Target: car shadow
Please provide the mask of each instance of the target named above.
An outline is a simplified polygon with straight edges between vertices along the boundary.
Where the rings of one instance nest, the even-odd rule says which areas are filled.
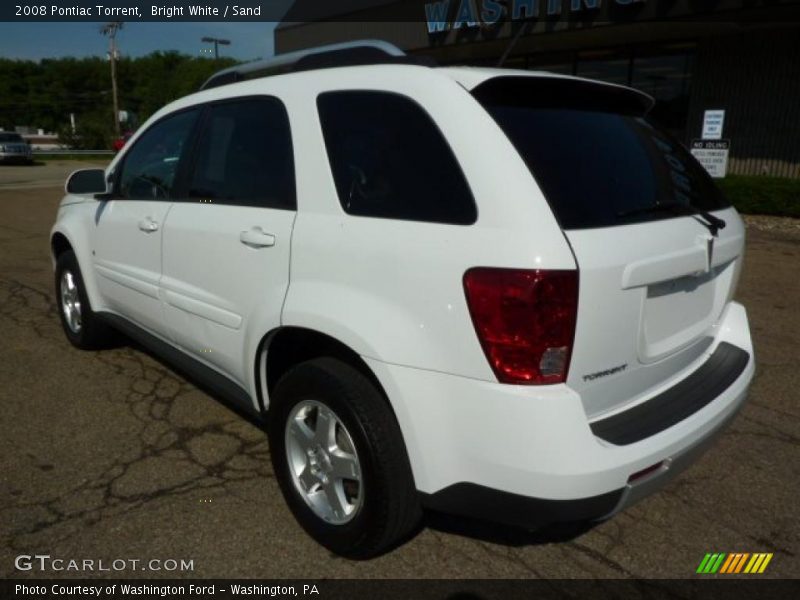
[[[0,161],[0,166],[31,167],[45,166],[46,163],[35,159],[30,161],[24,160],[8,160]]]
[[[190,373],[179,366],[158,354],[139,342],[121,332],[115,332],[115,337],[107,349],[116,349],[126,347],[146,355],[166,369],[179,377],[223,406],[266,434],[266,418],[253,412],[249,412],[228,398],[209,387]]]
[[[417,527],[385,551],[388,552],[409,542],[422,532],[426,528],[440,532],[494,544],[512,547],[534,546],[547,544],[569,542],[583,535],[600,523],[584,521],[549,524],[532,531],[513,526],[425,509],[422,520]],[[216,401],[266,434],[266,418],[247,411],[197,380],[192,375],[135,340],[122,333],[117,334],[108,349],[127,347],[147,355],[166,369],[178,375]]]
[[[595,527],[599,523],[587,521],[557,523],[544,526],[532,531],[517,527],[466,517],[427,510],[424,517],[424,526],[436,531],[500,545],[515,547],[532,546],[556,543],[569,542],[583,535]]]

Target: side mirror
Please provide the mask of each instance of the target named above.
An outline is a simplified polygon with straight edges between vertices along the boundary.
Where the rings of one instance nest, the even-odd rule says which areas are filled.
[[[102,169],[81,169],[73,172],[68,178],[65,187],[65,191],[69,194],[87,195],[96,194],[102,194],[107,192],[107,184],[105,176],[105,171]]]

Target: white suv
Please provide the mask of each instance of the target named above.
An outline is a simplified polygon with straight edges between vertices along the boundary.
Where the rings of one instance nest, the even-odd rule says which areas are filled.
[[[106,169],[72,174],[52,232],[57,297],[66,337],[78,348],[100,348],[117,329],[151,347],[198,381],[265,420],[276,477],[295,517],[316,540],[340,555],[365,558],[387,550],[413,532],[424,507],[532,528],[551,521],[605,519],[654,490],[691,461],[742,405],[754,373],[754,359],[745,308],[732,301],[741,267],[745,233],[740,218],[681,144],[645,118],[652,99],[630,88],[552,74],[478,68],[433,68],[417,65],[382,44],[311,52],[293,62],[281,56],[279,75],[242,80],[259,71],[247,66],[223,73],[201,91],[170,104],[154,115]]]

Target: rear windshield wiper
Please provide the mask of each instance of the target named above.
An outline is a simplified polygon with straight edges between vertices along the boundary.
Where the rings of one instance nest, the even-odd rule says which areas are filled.
[[[668,212],[681,215],[699,215],[708,222],[704,224],[713,236],[717,236],[719,230],[725,228],[726,222],[708,212],[686,204],[675,202],[670,203],[658,203],[653,205],[621,211],[615,214],[619,217],[626,217],[641,214],[664,212]]]

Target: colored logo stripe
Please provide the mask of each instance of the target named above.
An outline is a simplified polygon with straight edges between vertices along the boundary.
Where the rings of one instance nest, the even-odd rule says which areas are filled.
[[[737,574],[743,572],[747,574],[757,574],[764,573],[767,566],[773,557],[773,553],[707,553],[698,567],[696,572],[700,574]]]
[[[716,573],[726,555],[725,553],[715,553],[713,554],[706,554],[703,560],[697,570],[696,573],[711,574]]]
[[[773,553],[761,553],[757,554],[754,554],[744,571],[746,573],[763,573],[765,570],[767,565],[771,560],[773,556]]]
[[[729,554],[727,559],[723,564],[720,571],[722,573],[730,572],[728,571],[731,567],[731,565],[735,560],[738,555],[734,554]]]
[[[719,573],[725,573],[729,574],[734,573],[739,573],[744,566],[745,562],[751,554],[748,553],[731,553]]]

